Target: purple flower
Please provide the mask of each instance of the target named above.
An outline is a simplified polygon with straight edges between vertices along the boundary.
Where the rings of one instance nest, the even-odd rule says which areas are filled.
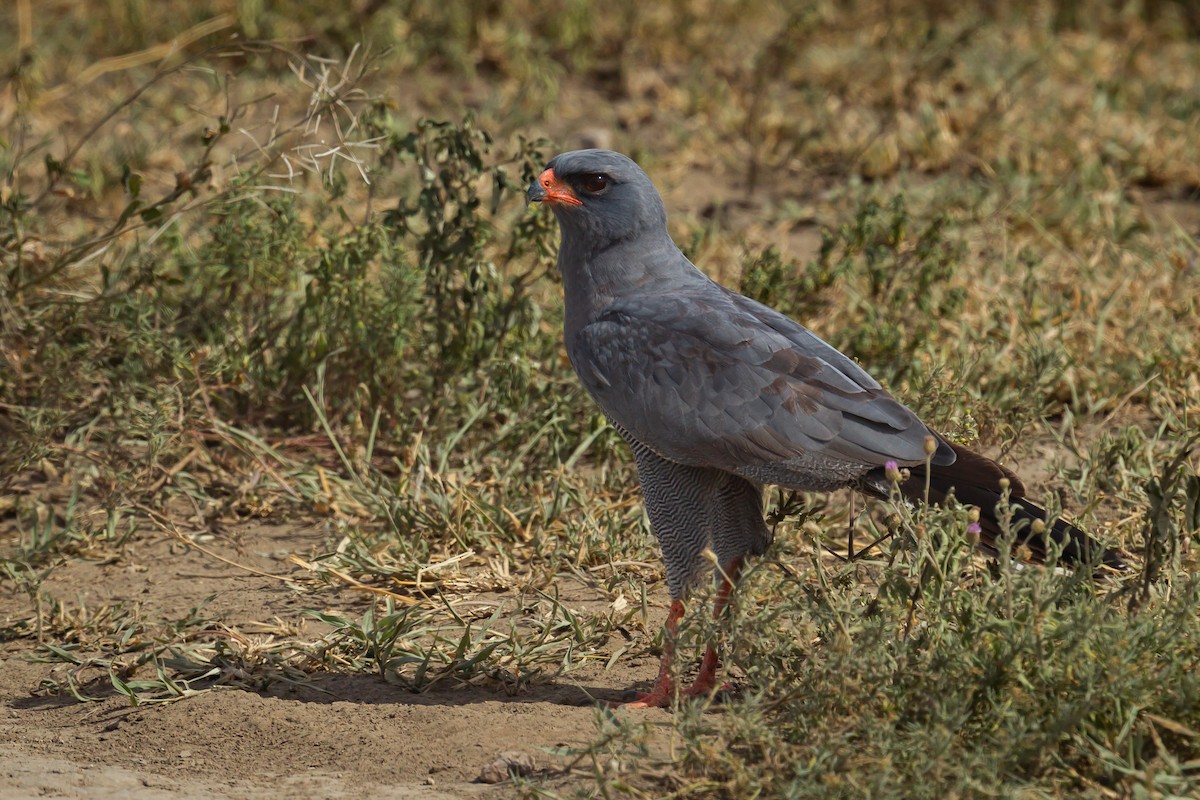
[[[967,527],[967,534],[977,537],[981,535],[982,529],[980,523],[976,521],[977,522],[970,522]]]

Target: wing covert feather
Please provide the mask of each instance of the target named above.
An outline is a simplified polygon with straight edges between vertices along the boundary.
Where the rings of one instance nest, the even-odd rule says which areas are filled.
[[[859,366],[800,325],[753,301],[725,290],[702,297],[690,296],[627,298],[616,302],[583,328],[566,345],[580,379],[609,417],[664,457],[685,464],[733,470],[751,466],[784,464],[809,454],[873,468],[891,460],[913,464],[924,461],[924,441],[931,431],[908,409],[893,399]]]

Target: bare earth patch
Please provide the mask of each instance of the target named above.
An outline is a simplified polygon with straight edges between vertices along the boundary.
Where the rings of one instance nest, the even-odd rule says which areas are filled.
[[[83,692],[99,699],[84,703],[38,689],[46,678],[62,679],[69,665],[33,662],[26,642],[9,642],[0,647],[0,775],[7,797],[171,797],[256,797],[265,789],[301,797],[378,796],[404,798],[498,797],[512,795],[511,783],[492,786],[476,782],[481,769],[503,751],[518,750],[531,754],[541,776],[563,769],[570,759],[549,754],[547,748],[584,747],[596,737],[596,700],[615,700],[635,682],[654,674],[652,658],[624,658],[611,669],[591,665],[510,696],[492,687],[448,686],[417,694],[368,674],[315,673],[305,685],[279,680],[260,691],[224,685],[178,701],[135,706],[113,691],[105,674],[82,672]],[[117,565],[75,560],[52,573],[42,590],[89,608],[121,602],[148,619],[175,619],[202,603],[204,614],[237,632],[288,624],[316,640],[320,625],[300,613],[327,601],[366,608],[366,598],[347,592],[300,593],[283,582],[247,574],[161,536],[149,535],[133,543],[127,558]],[[236,548],[211,545],[238,562],[266,572],[286,574],[284,548],[303,549],[318,537],[310,526],[246,526],[235,531]],[[0,598],[0,620],[31,615],[27,598],[9,593]]]

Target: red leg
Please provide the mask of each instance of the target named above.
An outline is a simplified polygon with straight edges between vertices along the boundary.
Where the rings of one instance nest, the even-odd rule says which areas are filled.
[[[672,603],[665,626],[663,651],[659,674],[651,691],[631,702],[617,705],[624,708],[668,708],[674,697],[675,689],[671,674],[679,623],[684,611],[682,602],[677,600]],[[719,656],[715,645],[708,644],[695,681],[683,694],[689,697],[708,695],[716,685],[716,675],[719,664]],[[720,619],[727,609],[743,564],[742,557],[731,560],[722,573],[722,580],[714,602],[714,619]]]
[[[709,695],[717,684],[717,671],[719,664],[719,655],[716,647],[710,643],[707,647],[696,678],[692,685],[684,693],[690,697]],[[721,584],[714,602],[713,618],[719,620],[727,609],[743,565],[743,558],[736,557],[723,569]]]
[[[671,669],[674,658],[679,622],[685,610],[682,601],[676,600],[672,602],[664,630],[663,651],[659,674],[653,687],[649,693],[641,695],[634,701],[616,705],[626,708],[668,708],[673,700],[674,690]]]

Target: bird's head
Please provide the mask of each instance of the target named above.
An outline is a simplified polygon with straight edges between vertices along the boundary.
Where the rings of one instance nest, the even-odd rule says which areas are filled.
[[[648,176],[632,159],[613,151],[590,149],[563,153],[553,158],[527,191],[528,201],[546,203],[555,212],[565,243],[579,245],[594,251],[620,240],[633,238],[645,232],[665,234],[666,214],[661,198]]]

